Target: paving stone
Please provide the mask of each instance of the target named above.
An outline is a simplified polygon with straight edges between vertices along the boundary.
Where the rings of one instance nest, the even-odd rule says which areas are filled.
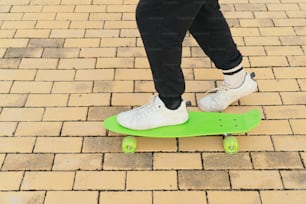
[[[104,155],[103,169],[106,170],[152,170],[153,162],[152,154],[148,153],[134,154],[112,153],[108,153]]]
[[[281,171],[281,173],[285,188],[288,189],[305,189],[306,183],[306,171],[304,170],[300,170],[302,171]]]
[[[175,203],[178,204],[186,204],[190,203],[191,199],[194,204],[206,204],[206,197],[205,192],[201,191],[182,191],[172,192],[168,192],[156,191],[158,192],[154,192],[154,203],[159,204]]]
[[[46,204],[54,204],[52,203],[63,204],[71,203],[78,204],[97,204],[98,196],[98,192],[82,191],[77,192],[69,191],[50,191],[46,194],[45,203]]]
[[[229,202],[231,202],[237,204],[261,204],[259,193],[254,191],[209,191],[208,194],[208,199],[209,203],[214,204],[226,204]]]
[[[53,166],[52,170],[58,171],[73,170],[101,170],[102,168],[102,154],[56,154],[55,157]]]
[[[44,203],[45,192],[43,191],[17,191],[13,192],[12,191],[8,192],[0,192],[0,202],[3,203],[9,203],[14,202],[19,204],[23,203],[42,204]]]
[[[203,154],[204,168],[207,169],[213,170],[228,169],[252,169],[252,165],[251,160],[249,154],[245,153],[239,153],[234,155],[230,155],[222,153],[210,153],[208,154]]]
[[[0,137],[0,152],[5,153],[31,153],[33,149],[35,142],[35,138],[33,137]]]
[[[8,154],[5,160],[4,164],[2,168],[4,170],[13,170],[17,171],[24,170],[51,170],[52,165],[54,156],[51,154]]]
[[[224,171],[207,171],[187,170],[185,171],[179,171],[178,178],[179,176],[179,187],[180,189],[189,190],[204,190],[211,189],[209,190],[222,189],[229,189],[230,187],[229,179],[228,174]]]
[[[202,169],[202,159],[200,154],[196,153],[190,154],[192,153],[155,153],[154,156],[154,169],[167,169],[171,170],[176,169]]]
[[[266,204],[274,204],[272,203],[284,204],[289,203],[287,202],[298,204],[303,204],[306,198],[306,192],[302,190],[302,191],[260,191],[262,202]]]
[[[100,195],[99,203],[102,204],[111,204],[109,203],[118,204],[123,204],[127,202],[128,201],[126,200],[131,201],[135,204],[152,204],[152,193],[150,192],[133,192],[129,191],[131,192],[101,192]]]

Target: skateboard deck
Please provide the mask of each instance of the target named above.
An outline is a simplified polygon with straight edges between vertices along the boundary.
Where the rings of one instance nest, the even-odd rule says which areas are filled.
[[[179,125],[170,126],[162,127],[146,130],[132,130],[124,127],[118,124],[116,115],[110,117],[104,120],[104,127],[110,131],[132,136],[152,137],[157,138],[171,138],[192,137],[197,136],[220,135],[226,135],[242,133],[246,133],[256,127],[260,123],[261,119],[261,114],[256,108],[247,112],[240,114],[225,113],[205,112],[189,112],[189,119],[186,123]],[[132,145],[136,142],[134,138],[128,137],[123,141],[123,145],[128,143]],[[122,151],[126,152],[124,146]],[[235,140],[231,138],[230,140]]]

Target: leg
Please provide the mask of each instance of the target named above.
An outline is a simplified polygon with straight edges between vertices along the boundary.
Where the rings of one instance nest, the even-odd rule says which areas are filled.
[[[242,57],[240,53],[237,49],[236,45],[233,40],[229,27],[221,11],[219,5],[218,0],[210,0],[207,4],[203,5],[200,11],[191,26],[189,30],[192,35],[206,54],[214,63],[217,68],[225,70],[230,69],[239,65],[242,61]]]
[[[192,23],[202,4],[204,4],[205,0],[140,0],[136,12],[136,18],[138,27],[143,41],[150,65],[152,71],[155,87],[159,94],[164,97],[180,97],[183,93],[185,89],[185,83],[183,73],[181,67],[182,43],[187,31]]]

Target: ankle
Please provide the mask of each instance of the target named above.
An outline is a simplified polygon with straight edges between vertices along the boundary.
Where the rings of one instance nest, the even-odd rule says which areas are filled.
[[[222,73],[224,74],[224,85],[230,88],[236,88],[240,87],[243,83],[245,79],[246,74],[247,74],[246,70],[242,67],[241,68],[233,72]]]
[[[181,96],[175,97],[164,97],[160,95],[159,96],[159,97],[168,109],[173,110],[175,110],[179,108],[182,102],[183,101]]]

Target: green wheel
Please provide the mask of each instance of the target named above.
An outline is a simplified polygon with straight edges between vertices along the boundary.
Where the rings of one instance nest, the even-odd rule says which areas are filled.
[[[125,137],[122,142],[122,151],[125,153],[135,153],[136,151],[137,145],[137,141],[135,137],[127,136],[129,137]]]
[[[223,143],[225,152],[229,154],[234,154],[238,152],[239,150],[239,144],[237,138],[236,138],[232,136],[226,136],[224,139]]]

